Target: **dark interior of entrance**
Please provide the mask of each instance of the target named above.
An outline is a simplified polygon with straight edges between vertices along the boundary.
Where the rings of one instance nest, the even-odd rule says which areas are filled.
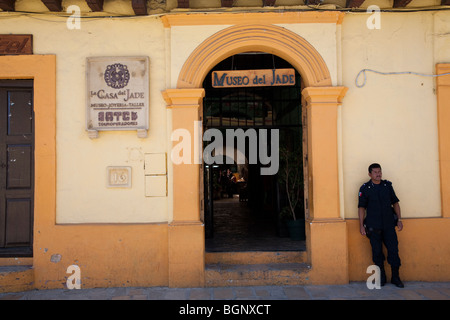
[[[235,251],[292,251],[305,250],[304,238],[292,240],[283,213],[288,205],[285,189],[279,173],[272,175],[261,175],[260,169],[264,165],[260,162],[248,164],[249,143],[255,143],[247,140],[245,150],[246,164],[238,163],[223,156],[222,163],[204,164],[204,212],[206,247],[206,252]],[[258,149],[261,129],[268,131],[267,148],[271,153],[279,150],[270,150],[270,139],[274,137],[272,129],[279,130],[279,147],[292,151],[297,150],[302,155],[301,79],[299,73],[295,72],[295,85],[283,86],[216,88],[212,86],[212,72],[223,70],[248,70],[293,68],[288,62],[271,54],[256,52],[250,52],[232,56],[215,66],[204,80],[205,96],[203,106],[203,130],[218,129],[226,136],[225,131],[231,129],[254,130],[258,139]],[[302,229],[304,233],[304,199],[300,200],[296,208],[296,218],[303,221]],[[209,144],[204,140],[204,148]]]

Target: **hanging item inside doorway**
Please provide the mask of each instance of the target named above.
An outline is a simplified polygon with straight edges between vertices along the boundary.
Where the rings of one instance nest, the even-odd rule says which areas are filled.
[[[215,88],[242,87],[274,86],[288,86],[295,85],[295,69],[291,68],[287,69],[271,69],[249,70],[216,71],[212,72],[212,86]]]

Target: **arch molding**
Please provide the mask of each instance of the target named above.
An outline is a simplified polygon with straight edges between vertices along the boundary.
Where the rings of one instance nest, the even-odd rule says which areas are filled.
[[[177,83],[177,89],[188,88],[200,88],[206,75],[210,69],[223,60],[235,54],[252,51],[264,52],[274,54],[287,61],[300,72],[305,83],[305,87],[316,86],[332,86],[331,77],[327,65],[319,53],[310,43],[300,36],[284,28],[273,25],[245,24],[230,27],[218,32],[207,39],[193,51],[182,67]]]

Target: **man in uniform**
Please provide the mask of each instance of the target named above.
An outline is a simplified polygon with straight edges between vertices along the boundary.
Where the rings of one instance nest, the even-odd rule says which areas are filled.
[[[375,265],[379,266],[381,273],[381,285],[386,284],[386,276],[384,266],[384,262],[385,258],[382,249],[382,244],[384,243],[388,252],[387,261],[391,265],[392,275],[391,283],[402,289],[404,286],[399,276],[399,268],[401,264],[398,252],[398,242],[395,227],[396,225],[399,231],[403,230],[399,201],[397,197],[390,181],[386,180],[382,180],[382,172],[380,164],[374,163],[369,166],[369,173],[370,180],[362,185],[359,191],[358,211],[360,226],[360,233],[369,237],[372,250],[372,259]]]

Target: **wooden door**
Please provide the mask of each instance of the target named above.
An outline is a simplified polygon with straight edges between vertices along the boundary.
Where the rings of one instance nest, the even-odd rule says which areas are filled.
[[[33,100],[33,80],[0,80],[0,256],[32,256],[33,230],[34,172],[34,123]]]

